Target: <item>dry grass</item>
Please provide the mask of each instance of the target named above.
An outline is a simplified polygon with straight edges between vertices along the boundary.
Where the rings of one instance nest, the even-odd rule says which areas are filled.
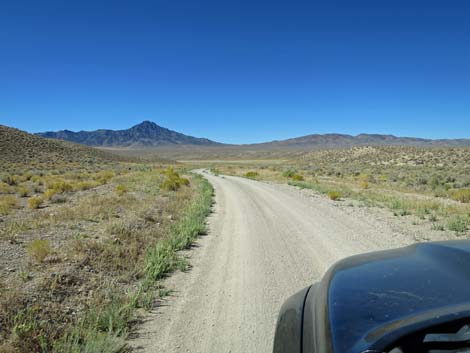
[[[13,194],[0,194],[0,206],[5,205],[3,220],[0,224],[0,246],[13,256],[4,259],[6,266],[0,269],[0,277],[3,281],[0,298],[0,338],[2,349],[20,352],[76,352],[97,349],[101,352],[117,352],[122,346],[136,307],[150,308],[158,288],[153,281],[147,281],[145,288],[139,286],[146,276],[145,264],[149,249],[163,239],[171,238],[175,227],[200,191],[201,182],[197,180],[190,184],[188,179],[180,177],[181,187],[174,191],[162,191],[159,186],[169,175],[162,169],[144,165],[117,165],[113,170],[103,170],[107,165],[86,168],[60,164],[50,170],[24,170],[22,165],[10,171],[10,175],[15,175],[16,185],[8,185],[8,193],[13,188]],[[26,201],[21,199],[16,189],[23,185],[29,187],[33,196]],[[182,262],[172,253],[175,264]],[[172,175],[179,175],[179,171],[173,170]]]

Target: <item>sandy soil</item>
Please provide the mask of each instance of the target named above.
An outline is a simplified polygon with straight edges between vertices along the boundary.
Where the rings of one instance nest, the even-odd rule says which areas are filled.
[[[165,280],[165,287],[175,290],[147,318],[130,342],[137,352],[244,352],[271,352],[273,337],[278,311],[284,300],[294,293],[320,279],[329,266],[336,261],[349,255],[405,245],[422,240],[446,239],[447,234],[429,231],[429,226],[412,225],[410,220],[394,217],[387,210],[355,207],[348,201],[334,202],[306,190],[301,191],[293,187],[263,183],[236,177],[206,175],[215,188],[216,198],[214,213],[209,220],[209,235],[200,238],[194,249],[186,253],[193,267],[186,273],[177,273]]]

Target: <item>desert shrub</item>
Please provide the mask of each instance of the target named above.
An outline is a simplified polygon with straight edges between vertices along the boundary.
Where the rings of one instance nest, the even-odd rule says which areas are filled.
[[[341,195],[342,194],[338,191],[337,191],[332,190],[327,192],[327,196],[332,200],[335,201],[340,199]]]
[[[293,176],[292,174],[292,180],[295,181],[304,181],[304,177],[302,175],[298,174],[294,174]]]
[[[100,185],[100,183],[95,181],[83,181],[76,183],[74,189],[83,191],[84,190],[88,190],[96,187]]]
[[[49,200],[55,195],[59,193],[60,193],[60,191],[55,189],[49,189],[44,192],[43,196],[45,200]]]
[[[461,189],[457,190],[450,192],[450,197],[455,200],[464,203],[470,203],[470,189]]]
[[[459,215],[460,216],[455,216],[451,218],[447,221],[447,228],[452,231],[459,232],[464,232],[467,230],[470,223],[470,219],[467,215],[467,217]]]
[[[50,202],[56,204],[66,203],[67,199],[65,196],[65,195],[57,193],[58,194],[54,194],[50,199]]]
[[[30,180],[35,183],[43,182],[42,181],[41,176],[39,175],[33,175]]]
[[[163,190],[171,191],[175,191],[179,189],[181,185],[180,180],[179,178],[175,177],[168,177],[160,184],[160,188]]]
[[[245,177],[249,178],[253,178],[252,179],[257,177],[259,176],[258,172],[254,171],[249,171],[245,173]]]
[[[212,174],[214,174],[216,176],[220,175],[220,170],[216,168],[211,168],[210,170]]]
[[[182,185],[187,186],[189,185],[189,180],[186,178],[182,178],[177,172],[172,169],[174,168],[169,168],[161,173],[166,176],[166,177],[164,181],[160,184],[160,189],[170,191],[175,191],[179,189]]]
[[[291,178],[298,173],[297,172],[295,169],[288,169],[284,171],[282,175],[285,177],[290,178]]]
[[[60,193],[72,191],[73,189],[73,185],[70,183],[63,180],[55,182],[48,184],[48,189],[52,189],[56,190]]]
[[[188,186],[190,185],[190,183],[189,179],[182,177],[181,176],[180,181],[181,185]]]
[[[16,197],[12,195],[0,195],[0,215],[6,215],[9,213],[11,209],[18,207],[18,201]]]
[[[419,185],[427,185],[428,183],[428,179],[425,177],[424,177],[421,176],[416,179],[416,184]]]
[[[363,189],[368,189],[369,187],[369,182],[365,180],[364,180],[360,182],[360,187]]]
[[[27,247],[27,251],[30,257],[36,261],[39,262],[43,262],[44,259],[51,253],[51,249],[50,244],[48,240],[36,239],[35,238]]]
[[[430,185],[433,190],[434,190],[440,186],[441,184],[440,177],[436,175],[435,175],[431,178]]]
[[[123,185],[124,184],[120,184],[115,187],[115,191],[119,196],[123,196],[125,194],[129,191],[127,186]]]
[[[20,178],[16,175],[7,175],[1,180],[5,183],[11,186],[15,186],[18,185],[19,179]]]
[[[24,186],[20,186],[18,189],[18,195],[21,197],[25,197],[29,196],[29,195],[31,191],[28,187]]]
[[[0,194],[7,194],[11,192],[11,188],[8,184],[4,182],[0,182]]]
[[[108,183],[115,175],[116,174],[112,171],[102,171],[98,173],[95,178],[99,183],[104,184]]]
[[[32,209],[38,209],[44,201],[42,197],[36,196],[32,196],[28,201],[28,207]]]
[[[31,179],[33,175],[31,172],[27,172],[23,174],[19,179],[23,182],[31,180]]]

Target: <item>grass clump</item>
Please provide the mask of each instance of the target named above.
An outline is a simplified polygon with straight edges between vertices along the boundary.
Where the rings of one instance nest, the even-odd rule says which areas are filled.
[[[259,176],[259,173],[255,171],[249,171],[245,173],[245,177],[247,178],[254,179]]]
[[[10,213],[11,209],[19,207],[18,206],[18,201],[16,197],[12,195],[0,195],[0,215],[6,215]]]
[[[341,197],[341,193],[338,191],[332,190],[327,192],[327,195],[331,200],[336,201],[340,199]]]
[[[20,186],[18,189],[18,195],[21,197],[25,197],[30,196],[28,195],[32,192],[31,191],[28,187],[24,186]]]
[[[116,174],[112,171],[102,171],[98,173],[95,178],[101,184],[107,184],[115,175]]]
[[[34,197],[29,198],[28,203],[28,207],[31,209],[37,209],[42,205],[43,201],[44,201],[42,197],[36,196],[32,196]]]
[[[11,192],[11,187],[6,183],[2,181],[0,181],[0,194],[7,194]]]
[[[96,187],[100,185],[98,182],[94,181],[81,181],[77,183],[76,184],[74,188],[75,190],[79,190],[82,191],[91,189]]]
[[[1,180],[5,183],[11,186],[15,186],[18,185],[19,181],[19,177],[16,175],[7,175]]]
[[[128,192],[129,190],[127,186],[123,184],[120,184],[115,187],[115,192],[119,195],[117,196],[122,196]]]
[[[182,186],[188,186],[190,181],[186,178],[181,177],[173,168],[168,168],[168,169],[163,172],[163,173],[166,177],[164,181],[160,184],[160,189],[168,191],[176,191]]]
[[[284,171],[282,175],[283,175],[283,177],[289,178],[293,178],[293,176],[297,174],[297,170],[293,169],[288,169]]]
[[[466,216],[458,215],[460,216],[455,216],[450,218],[447,222],[447,227],[449,230],[454,231],[458,233],[462,233],[466,231],[468,229],[470,222],[470,217]]]
[[[458,189],[460,190],[456,190],[449,193],[449,196],[453,199],[457,201],[459,201],[463,203],[470,203],[470,189]]]
[[[36,261],[40,263],[43,262],[46,257],[51,253],[51,249],[50,244],[48,240],[36,239],[35,238],[27,247],[27,251],[30,257]]]
[[[303,176],[300,174],[293,174],[295,175],[291,175],[293,176],[291,177],[293,181],[303,181],[305,180]]]
[[[50,190],[54,190],[57,192],[55,193],[60,193],[69,192],[73,190],[73,186],[71,183],[64,181],[66,180],[61,180],[59,181],[53,182],[47,185],[48,189]]]

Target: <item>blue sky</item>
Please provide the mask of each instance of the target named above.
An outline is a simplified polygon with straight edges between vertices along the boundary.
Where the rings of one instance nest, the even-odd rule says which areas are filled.
[[[122,129],[146,119],[175,130],[224,142],[245,143],[293,137],[313,133],[379,133],[436,138],[470,137],[470,1],[390,1],[298,1],[222,0],[86,1],[35,1],[7,0],[0,3],[0,123],[33,132],[58,129],[89,130],[100,128]]]

